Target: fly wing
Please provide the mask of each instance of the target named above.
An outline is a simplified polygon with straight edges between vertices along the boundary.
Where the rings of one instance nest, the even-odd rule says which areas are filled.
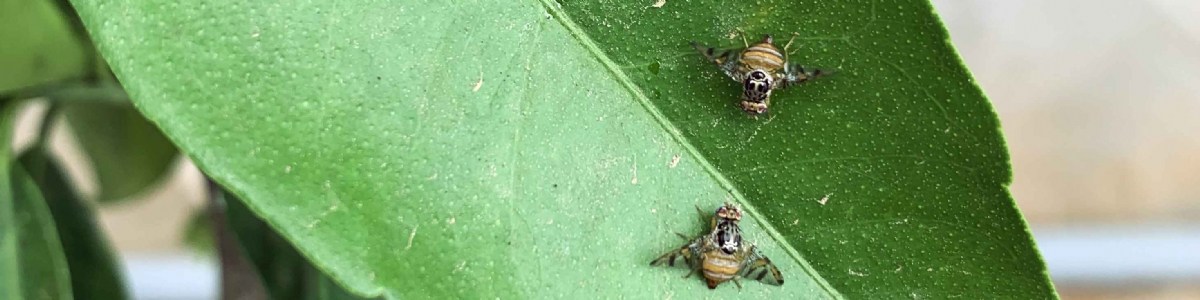
[[[677,261],[681,260],[691,269],[695,269],[699,267],[699,257],[705,236],[701,236],[693,239],[685,245],[664,254],[650,262],[650,266],[655,266],[665,264],[669,266],[675,266]]]
[[[775,285],[783,285],[783,278],[781,273],[778,269],[766,256],[762,255],[753,244],[748,247],[743,247],[743,251],[747,252],[743,261],[741,277],[757,280],[764,283]]]
[[[803,66],[802,65],[789,63],[781,73],[783,79],[781,84],[775,86],[778,88],[785,88],[790,86],[797,85],[817,77],[821,77],[831,75],[834,73],[834,69],[820,69]]]
[[[741,82],[741,74],[738,74],[737,67],[743,49],[720,49],[699,44],[693,41],[691,44],[705,59],[716,64],[722,71],[734,81]]]

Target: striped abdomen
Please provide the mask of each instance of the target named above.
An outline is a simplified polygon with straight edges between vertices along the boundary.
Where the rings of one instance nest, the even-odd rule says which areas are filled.
[[[732,279],[739,271],[742,263],[734,255],[725,253],[720,250],[715,249],[705,254],[702,263],[702,270],[708,286],[711,289],[715,289],[721,283]]]
[[[751,46],[745,49],[740,56],[740,72],[744,74],[753,70],[758,69],[766,71],[774,75],[779,70],[783,69],[785,61],[781,52],[768,40]]]

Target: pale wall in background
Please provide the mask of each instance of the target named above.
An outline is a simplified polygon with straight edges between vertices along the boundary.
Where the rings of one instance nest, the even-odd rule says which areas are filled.
[[[1200,208],[1200,126],[1200,1],[1170,1],[1078,0],[1034,1],[934,0],[953,38],[955,46],[998,112],[1010,150],[1014,172],[1013,195],[1027,218],[1036,226],[1084,222],[1194,222]]]

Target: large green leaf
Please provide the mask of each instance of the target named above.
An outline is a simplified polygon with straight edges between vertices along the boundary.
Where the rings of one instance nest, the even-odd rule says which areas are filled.
[[[994,113],[951,49],[944,32],[927,2],[847,3],[768,1],[703,4],[670,0],[659,9],[647,3],[564,3],[528,1],[402,2],[228,1],[189,3],[149,0],[104,1],[76,0],[81,14],[137,106],[216,180],[236,194],[316,264],[354,292],[395,297],[561,297],[583,294],[677,297],[834,298],[842,296],[939,298],[1002,295],[1019,298],[1054,298],[1042,264],[1005,187],[1011,174]],[[750,210],[746,231],[783,270],[788,284],[778,287],[749,282],[742,291],[728,285],[709,292],[697,278],[681,279],[685,270],[648,267],[650,259],[682,243],[671,231],[697,232],[693,205],[712,207],[724,200],[740,202]],[[840,70],[837,75],[778,93],[770,118],[750,119],[731,106],[738,88],[692,52],[688,40],[738,47],[736,27],[752,33],[800,34],[793,59]]]

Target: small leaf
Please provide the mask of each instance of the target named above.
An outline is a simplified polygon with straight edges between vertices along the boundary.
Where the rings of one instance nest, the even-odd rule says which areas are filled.
[[[20,155],[18,160],[38,185],[53,216],[57,231],[63,247],[70,270],[70,282],[76,299],[123,299],[127,297],[119,264],[95,217],[93,207],[80,199],[68,181],[59,163],[48,156],[42,149],[32,148]]]
[[[148,121],[128,103],[108,101],[71,101],[62,103],[64,116],[81,147],[90,159],[99,187],[100,193],[97,199],[107,202],[128,199],[161,180],[172,165],[178,152],[174,145],[152,124]]]
[[[192,212],[185,225],[183,237],[183,241],[186,247],[195,252],[205,255],[213,255],[215,249],[214,234],[209,215],[207,209],[202,208]]]

